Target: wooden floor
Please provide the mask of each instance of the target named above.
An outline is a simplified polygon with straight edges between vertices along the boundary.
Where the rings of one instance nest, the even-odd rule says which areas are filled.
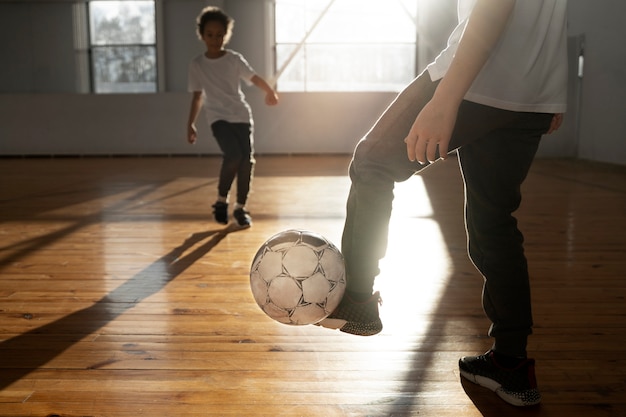
[[[272,321],[256,306],[249,289],[248,267],[257,248],[268,236],[287,228],[313,229],[339,244],[349,181],[346,176],[347,156],[259,157],[249,208],[255,221],[251,229],[239,231],[213,223],[210,214],[219,162],[214,158],[112,158],[0,159],[0,416],[451,416],[626,416],[626,168],[578,161],[537,160],[524,187],[525,199],[518,215],[526,236],[532,279],[536,328],[530,344],[545,402],[525,411],[509,406],[488,391],[460,380],[456,362],[461,355],[481,353],[491,345],[485,334],[488,326],[480,306],[481,278],[467,260],[462,215],[462,184],[453,158],[398,186],[390,234],[390,249],[377,284],[385,301],[380,311],[385,327],[380,335],[364,338],[312,326],[287,326]]]

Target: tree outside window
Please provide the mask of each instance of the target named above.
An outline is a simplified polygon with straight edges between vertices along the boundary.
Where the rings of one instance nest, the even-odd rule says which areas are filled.
[[[155,6],[154,1],[113,1],[104,0],[89,2],[90,43],[91,47],[92,83],[93,91],[97,93],[132,93],[157,92],[156,34],[155,29]]]

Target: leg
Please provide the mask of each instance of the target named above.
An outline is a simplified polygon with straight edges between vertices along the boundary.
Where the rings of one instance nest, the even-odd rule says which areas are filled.
[[[320,325],[347,333],[365,336],[377,334],[383,329],[378,311],[379,297],[377,293],[372,295],[375,276],[378,275],[378,261],[385,255],[389,220],[392,206],[394,183],[405,180],[424,167],[418,163],[409,161],[406,155],[405,137],[420,110],[432,97],[436,84],[431,82],[427,73],[423,73],[402,92],[384,113],[364,139],[359,142],[350,165],[350,177],[352,182],[347,201],[347,212],[342,239],[342,251],[345,259],[347,278],[347,291],[340,304]]]
[[[517,406],[528,406],[538,404],[542,398],[537,386],[534,360],[526,358],[527,339],[532,330],[532,319],[530,289],[527,264],[523,248],[523,236],[512,213],[519,207],[521,200],[520,187],[528,172],[537,149],[541,135],[547,131],[552,115],[542,114],[520,113],[518,117],[510,123],[459,149],[459,161],[464,179],[466,199],[466,223],[469,256],[484,277],[483,300],[484,310],[492,323],[489,333],[495,340],[493,348],[483,355],[463,357],[459,361],[459,370],[463,377],[493,391],[507,403]]]
[[[252,225],[252,220],[249,213],[245,208],[253,176],[253,170],[255,162],[253,154],[253,142],[252,125],[245,123],[238,123],[234,125],[236,129],[237,137],[235,138],[239,148],[241,156],[237,172],[237,199],[233,215],[240,227],[248,227]]]
[[[254,167],[255,164],[253,143],[253,130],[251,124],[241,123],[236,124],[237,136],[241,157],[237,173],[237,203],[242,206],[246,204],[253,177]]]
[[[347,201],[347,211],[342,240],[342,251],[346,260],[347,290],[357,293],[371,294],[375,277],[379,274],[378,263],[386,251],[389,220],[392,207],[394,184],[407,179],[424,167],[416,162],[410,162],[407,157],[404,139],[421,108],[430,100],[437,84],[431,82],[427,73],[423,73],[404,90],[389,107],[366,136],[356,147],[350,167],[351,186]]]
[[[489,334],[495,338],[494,350],[508,356],[525,356],[527,337],[531,332],[532,320],[528,271],[523,248],[523,237],[512,214],[519,207],[521,200],[520,187],[528,172],[537,149],[541,135],[547,130],[552,116],[547,114],[518,113],[518,117],[503,128],[493,131],[477,140],[465,145],[459,149],[459,161],[465,185],[466,203],[465,211],[469,257],[485,278],[483,301],[485,312],[492,322]]]
[[[221,197],[228,197],[232,184],[239,169],[243,155],[237,139],[238,137],[238,131],[235,124],[220,120],[213,123],[211,127],[214,136],[222,152],[222,163],[220,171],[218,186],[218,192]]]

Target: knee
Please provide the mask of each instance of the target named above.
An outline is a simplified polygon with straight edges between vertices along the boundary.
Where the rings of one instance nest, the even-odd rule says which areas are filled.
[[[377,181],[384,179],[384,164],[378,164],[374,158],[376,157],[371,150],[371,142],[363,139],[356,146],[350,166],[350,176],[353,181],[359,180],[368,182]]]

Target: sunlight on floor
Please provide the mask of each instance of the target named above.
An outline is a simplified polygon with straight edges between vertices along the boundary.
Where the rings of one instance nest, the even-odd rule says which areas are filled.
[[[381,262],[381,273],[376,282],[376,289],[380,291],[384,302],[381,313],[386,333],[416,335],[422,333],[421,325],[431,322],[427,320],[419,320],[420,316],[429,315],[437,307],[442,292],[450,276],[452,269],[451,260],[438,224],[432,219],[433,211],[421,176],[414,176],[409,181],[396,185],[394,207],[390,225],[387,255]]]

